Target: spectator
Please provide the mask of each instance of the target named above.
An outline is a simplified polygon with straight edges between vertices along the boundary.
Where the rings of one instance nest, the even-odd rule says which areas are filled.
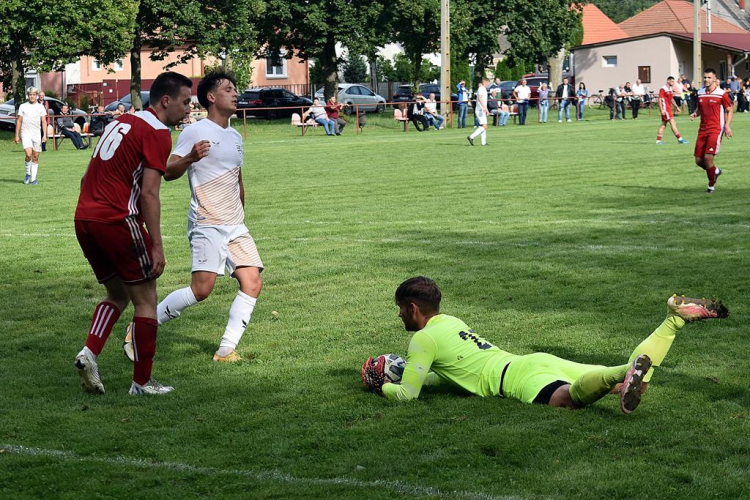
[[[329,119],[324,107],[320,105],[320,100],[314,97],[312,106],[302,115],[302,122],[306,121],[308,117],[312,117],[315,122],[324,126],[326,134],[331,136],[335,135],[335,122]]]
[[[333,120],[335,124],[335,134],[340,136],[347,123],[344,119],[339,116],[339,112],[343,109],[344,105],[336,101],[336,97],[334,94],[329,100],[325,108],[329,120]]]
[[[95,136],[102,136],[104,129],[114,118],[112,113],[105,111],[104,105],[98,105],[96,112],[92,115],[90,125],[89,131]]]
[[[119,103],[116,110],[113,114],[114,117],[122,116],[126,114],[126,109],[124,104],[123,103]]]
[[[555,96],[558,100],[559,107],[558,112],[558,122],[563,122],[563,113],[564,111],[567,122],[571,122],[569,106],[575,95],[575,89],[569,82],[569,78],[564,78],[562,84],[557,87],[556,96]]]
[[[435,93],[430,93],[429,98],[425,103],[425,116],[427,119],[429,125],[430,123],[434,125],[436,130],[440,130],[445,120],[445,118],[438,113],[437,108],[437,103],[435,99]]]
[[[490,86],[490,90],[495,89],[500,89],[501,87],[501,80],[498,76],[494,79],[494,83]]]
[[[465,80],[461,80],[457,86],[458,115],[458,128],[466,128],[466,119],[468,107],[469,93],[467,89],[465,84]]]
[[[71,140],[75,147],[80,150],[88,148],[88,145],[84,144],[80,133],[75,130],[73,119],[69,113],[69,107],[67,104],[63,104],[61,110],[61,116],[57,117],[55,120],[57,127],[60,133]]]
[[[750,78],[747,79],[743,81],[743,90],[745,102],[745,106],[744,107],[743,112],[746,113],[750,110]]]
[[[589,93],[586,88],[585,83],[581,82],[579,84],[579,88],[576,94],[577,100],[577,112],[576,116],[578,121],[582,121],[584,114],[584,110]]]
[[[38,102],[44,106],[46,114],[43,118],[42,122],[43,132],[43,139],[41,144],[42,152],[46,152],[46,148],[47,136],[46,132],[49,124],[49,117],[48,119],[49,111],[49,105],[45,98],[45,91],[39,91],[38,98]]]
[[[737,112],[739,113],[746,112],[747,108],[747,101],[745,93],[745,88],[743,80],[737,77],[736,82],[738,82],[738,92],[736,93],[737,99]]]
[[[616,95],[615,104],[616,102],[616,119],[625,119],[625,109],[627,96],[627,92],[625,90],[624,85],[619,85]]]
[[[550,91],[547,83],[542,83],[539,89],[539,123],[547,123],[548,119],[549,101],[549,95]]]
[[[615,110],[616,106],[617,92],[615,88],[610,88],[606,97],[605,98],[605,104],[609,107],[610,111],[610,120],[615,120]]]
[[[425,100],[423,96],[417,95],[414,103],[408,105],[407,112],[407,117],[414,125],[419,132],[429,130],[429,125],[427,119],[424,115]]]
[[[518,107],[519,125],[525,125],[527,111],[529,104],[529,100],[531,93],[530,87],[528,87],[526,79],[521,79],[520,84],[513,91],[513,98],[517,101]]]
[[[631,102],[632,118],[637,120],[640,106],[642,101],[645,94],[645,89],[642,84],[640,79],[637,79],[631,89]]]
[[[741,89],[741,86],[738,78],[732,76],[729,86],[730,91],[731,95],[730,96],[733,102],[737,102],[739,97],[739,93]]]

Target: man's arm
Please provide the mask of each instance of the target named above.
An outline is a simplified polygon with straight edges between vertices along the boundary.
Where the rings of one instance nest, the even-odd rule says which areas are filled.
[[[407,362],[400,384],[387,383],[382,386],[383,395],[389,400],[408,401],[417,398],[428,377],[431,366],[437,354],[437,349],[433,340],[427,335],[418,331],[412,338],[408,349]],[[430,377],[429,381],[433,386],[435,383],[435,377]]]
[[[20,133],[23,117],[22,115],[18,115],[16,119],[16,124],[15,137],[14,141],[17,145],[20,141]]]
[[[164,176],[165,181],[170,181],[180,178],[192,164],[197,162],[201,159],[208,155],[210,148],[210,142],[205,139],[194,144],[189,154],[183,157],[175,154],[171,155],[167,163],[166,170]]]
[[[728,138],[732,138],[733,134],[730,125],[733,117],[734,111],[733,107],[730,103],[730,105],[724,109],[726,109],[725,113],[726,117],[725,120],[724,133]]]
[[[163,273],[165,265],[165,260],[160,225],[160,201],[159,196],[160,184],[162,176],[161,172],[151,168],[145,168],[143,176],[141,202],[144,222],[152,242],[152,259],[151,278],[156,279]]]

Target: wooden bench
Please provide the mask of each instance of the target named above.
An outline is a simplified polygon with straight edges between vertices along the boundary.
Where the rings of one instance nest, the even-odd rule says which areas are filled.
[[[48,139],[54,139],[54,149],[57,150],[60,144],[63,140],[68,138],[66,136],[58,132],[57,128],[52,125],[48,125]],[[88,122],[84,124],[83,130],[80,130],[78,123],[74,124],[74,128],[76,132],[79,132],[82,138],[86,144],[90,147],[92,138],[94,134],[88,132],[89,126]]]
[[[394,120],[398,122],[403,122],[404,131],[405,133],[408,129],[408,125],[409,119],[408,119],[406,111],[397,108],[395,109],[394,110]]]
[[[302,135],[304,135],[306,129],[310,127],[314,129],[318,128],[318,123],[313,120],[312,118],[308,118],[304,123],[301,117],[298,113],[293,113],[291,119],[291,125],[294,127],[300,127],[302,130]]]
[[[503,104],[503,109],[507,111],[509,111],[509,116],[513,118],[513,122],[515,125],[516,121],[516,117],[518,116],[518,105],[516,104],[512,104],[509,109],[507,104]]]

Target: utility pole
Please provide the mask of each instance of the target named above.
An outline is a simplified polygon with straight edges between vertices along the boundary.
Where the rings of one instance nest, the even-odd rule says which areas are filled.
[[[712,33],[711,14],[711,0],[706,0],[706,5],[707,29],[707,33]]]
[[[441,97],[441,101],[449,101],[451,94],[451,76],[450,63],[451,59],[450,54],[450,11],[449,0],[441,0],[441,75],[440,79]],[[446,110],[441,103],[441,111],[444,113],[449,110],[453,109],[453,105],[448,105]]]
[[[697,84],[699,87],[702,86],[702,64],[701,41],[701,28],[700,24],[701,16],[700,18],[701,10],[701,0],[694,0],[694,29],[693,36],[694,40],[693,53],[693,82]]]

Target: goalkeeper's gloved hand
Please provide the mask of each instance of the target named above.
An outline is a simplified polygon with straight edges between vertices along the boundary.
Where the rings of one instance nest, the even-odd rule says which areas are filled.
[[[382,387],[386,380],[384,370],[386,363],[384,355],[380,355],[375,361],[371,356],[363,363],[361,370],[361,376],[364,387],[373,392],[382,395]]]

